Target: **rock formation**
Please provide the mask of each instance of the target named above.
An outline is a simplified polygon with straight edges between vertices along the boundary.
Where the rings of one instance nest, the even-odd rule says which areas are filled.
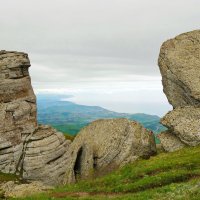
[[[34,195],[38,195],[39,193],[43,193],[47,191],[49,191],[53,189],[53,187],[42,184],[44,183],[34,181],[34,182],[27,184],[20,184],[13,181],[10,181],[5,183],[1,185],[0,186],[0,195],[2,192],[3,199],[14,199],[12,198],[22,199],[28,196]]]
[[[167,127],[186,145],[191,146],[195,146],[199,144],[200,144],[200,108],[195,107],[191,106],[187,106],[182,108],[179,107],[170,112],[165,116],[161,119],[162,124]]]
[[[21,170],[21,165],[20,160],[22,159],[24,147],[24,144],[34,132],[37,126],[36,113],[36,99],[33,91],[31,85],[30,78],[28,72],[28,68],[30,64],[27,54],[14,52],[10,52],[0,51],[0,171],[7,173],[14,173]]]
[[[200,64],[200,30],[195,31],[179,35],[173,39],[167,41],[162,45],[158,62],[162,76],[162,81],[165,93],[169,101],[174,108],[180,106],[182,107],[188,105],[194,105],[200,106],[200,91],[199,78],[200,74],[199,70]]]
[[[153,133],[142,127],[139,123],[125,119],[107,119],[103,120],[97,120],[81,130],[71,145],[68,154],[68,161],[66,178],[66,182],[70,183],[76,181],[77,178],[85,178],[89,176],[93,173],[100,170],[108,170],[111,168],[122,166],[127,163],[134,161],[140,157],[147,158],[156,153],[156,147]]]
[[[179,149],[186,145],[193,146],[200,144],[200,120],[199,116],[200,110],[200,83],[199,85],[200,77],[200,30],[196,30],[191,32],[182,34],[178,36],[173,39],[167,41],[162,45],[159,58],[159,65],[162,76],[162,79],[164,90],[169,102],[173,105],[174,110],[168,113],[161,121],[162,124],[169,128],[170,136],[166,138],[166,133],[161,134],[160,138],[164,148],[168,142],[169,144],[169,138],[175,137],[177,139],[172,142],[177,143],[175,147],[180,147],[175,149]],[[173,151],[173,148],[171,150],[166,148],[165,150],[169,151]]]
[[[30,62],[26,53],[14,52],[0,51],[0,144],[0,172],[19,174],[24,180],[29,182],[38,181],[51,185],[57,185],[64,182],[74,182],[79,176],[80,178],[87,177],[93,171],[98,171],[113,166],[117,167],[133,161],[141,157],[147,158],[156,152],[156,148],[153,133],[147,130],[137,123],[126,119],[104,120],[99,120],[94,122],[82,130],[78,135],[73,142],[66,140],[64,136],[49,126],[37,125],[36,99],[32,87],[28,69],[30,66]]]
[[[23,166],[23,179],[31,181],[37,180],[50,185],[57,185],[63,183],[64,177],[68,163],[66,158],[68,149],[71,141],[65,139],[62,133],[57,132],[57,131],[49,126],[43,126],[39,126],[35,132],[30,138],[26,145],[25,156],[22,164]]]
[[[64,169],[66,152],[69,145],[69,141],[66,141],[63,135],[57,132],[50,127],[40,126],[38,128],[36,114],[36,98],[32,88],[28,70],[30,66],[30,62],[26,53],[14,52],[0,51],[0,171],[6,173],[17,173],[27,180],[40,180],[48,184],[56,184],[62,181],[62,176],[65,172],[66,169]]]
[[[172,152],[180,149],[184,147],[185,147],[185,146],[176,135],[172,134],[170,131],[166,131],[164,132],[163,132],[157,136],[160,139],[162,148],[166,151],[168,152]]]

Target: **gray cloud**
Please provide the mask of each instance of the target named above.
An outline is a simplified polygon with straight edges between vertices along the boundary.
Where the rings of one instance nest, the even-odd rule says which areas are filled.
[[[143,112],[162,115],[167,112],[170,108],[162,91],[161,78],[157,64],[157,60],[161,44],[166,40],[184,32],[199,29],[200,25],[200,0],[129,0],[55,0],[2,0],[0,8],[0,41],[1,49],[23,51],[28,53],[32,64],[31,71],[32,81],[37,92],[43,91],[67,93],[73,95],[73,101],[90,105],[98,105],[121,112]]]
[[[34,82],[41,81],[63,81],[67,78],[74,79],[79,78],[95,80],[95,76],[98,80],[104,76],[112,78],[121,74],[142,74],[152,76],[159,76],[158,68],[156,65],[160,46],[163,41],[182,32],[188,31],[199,28],[200,9],[200,2],[196,0],[176,0],[172,1],[162,0],[79,0],[59,0],[55,1],[51,0],[20,0],[14,1],[8,0],[1,3],[0,11],[1,15],[0,20],[1,33],[0,42],[2,49],[25,51],[29,53],[33,66],[31,71]],[[41,76],[39,75],[37,64],[50,72]]]

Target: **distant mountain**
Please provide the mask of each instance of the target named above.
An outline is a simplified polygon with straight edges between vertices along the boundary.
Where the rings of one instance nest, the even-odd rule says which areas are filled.
[[[38,119],[39,123],[45,124],[49,124],[53,126],[60,131],[73,135],[75,135],[79,132],[81,128],[85,126],[89,123],[95,120],[102,118],[126,118],[140,122],[145,127],[157,133],[158,133],[166,129],[159,123],[160,119],[157,115],[151,115],[140,113],[135,114],[119,113],[108,110],[98,106],[88,106],[76,104],[72,102],[68,101],[62,101],[70,96],[41,95],[37,95],[38,115]]]

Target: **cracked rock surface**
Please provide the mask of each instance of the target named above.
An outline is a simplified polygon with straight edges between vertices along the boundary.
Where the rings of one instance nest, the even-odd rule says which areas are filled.
[[[93,122],[89,125],[81,130],[71,145],[68,154],[68,161],[66,179],[66,183],[75,182],[79,178],[85,178],[91,175],[92,172],[105,170],[109,170],[109,168],[123,166],[124,164],[132,162],[141,157],[147,158],[156,153],[156,147],[153,133],[149,131],[143,127],[137,122],[126,119],[106,119],[102,120],[98,120]]]
[[[195,107],[191,106],[187,106],[185,107],[179,107],[168,113],[161,119],[162,124],[169,128],[174,134],[177,137],[186,145],[191,146],[195,146],[200,144],[200,108]]]
[[[162,75],[162,80],[164,91],[168,99],[170,104],[175,108],[179,106],[195,105],[200,106],[200,83],[199,85],[200,77],[200,30],[196,30],[191,32],[182,34],[178,36],[173,39],[164,42],[161,48],[158,63],[159,63],[160,71]]]
[[[36,98],[32,88],[28,69],[30,66],[30,62],[27,54],[19,52],[0,51],[0,171],[6,173],[15,173],[21,175],[22,178],[29,181],[39,180],[47,184],[57,184],[62,183],[63,175],[66,171],[66,165],[65,161],[66,154],[70,141],[66,141],[63,135],[52,128],[47,126],[37,126]]]
[[[160,52],[159,61],[158,61],[162,77],[163,89],[167,97],[169,102],[173,107],[174,109],[162,118],[161,123],[169,129],[168,133],[165,133],[160,136],[161,143],[163,144],[163,147],[168,146],[165,151],[173,151],[178,149],[173,147],[177,147],[182,148],[186,145],[191,146],[195,146],[200,144],[200,122],[199,118],[200,108],[200,30],[196,30],[191,32],[185,33],[178,36],[173,39],[166,41],[162,46]],[[169,142],[169,138],[171,141],[171,147],[170,149]]]

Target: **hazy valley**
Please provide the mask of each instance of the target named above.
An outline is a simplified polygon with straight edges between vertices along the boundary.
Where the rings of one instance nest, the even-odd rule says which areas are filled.
[[[114,112],[103,108],[98,106],[88,106],[76,104],[72,102],[68,101],[64,101],[61,99],[67,99],[67,94],[66,96],[53,94],[37,94],[38,115],[38,119],[39,123],[43,124],[47,124],[51,125],[60,131],[71,135],[75,135],[79,132],[81,128],[98,119],[121,118],[126,118],[132,120],[138,121],[140,123],[146,128],[152,131],[157,134],[166,129],[163,125],[160,124],[160,117],[154,115],[150,115],[142,113],[131,114]]]

